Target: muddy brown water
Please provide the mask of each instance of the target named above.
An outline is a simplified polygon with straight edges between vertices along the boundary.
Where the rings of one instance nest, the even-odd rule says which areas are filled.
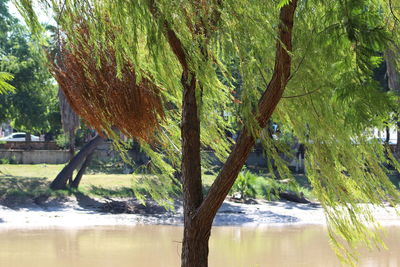
[[[0,267],[9,267],[109,267],[113,266],[120,267],[162,267],[179,266],[182,228],[173,226],[142,226],[128,227],[100,227],[81,229],[5,230],[0,230]],[[210,248],[209,267],[231,266],[236,267],[269,266],[295,266],[320,266],[327,267],[340,265],[329,245],[325,229],[321,226],[312,226],[256,227],[213,227]],[[400,227],[387,227],[386,243],[389,249],[380,251],[376,250],[370,251],[362,248],[358,266],[384,267],[393,267],[400,266]]]

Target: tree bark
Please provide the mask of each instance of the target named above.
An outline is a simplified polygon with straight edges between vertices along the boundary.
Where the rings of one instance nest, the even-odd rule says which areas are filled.
[[[84,173],[90,162],[93,156],[94,152],[94,149],[91,154],[87,155],[86,159],[85,160],[82,165],[75,178],[70,185],[71,187],[76,189],[78,188]]]
[[[63,189],[67,188],[68,177],[72,177],[73,171],[83,164],[88,155],[90,155],[100,144],[104,143],[105,139],[99,135],[98,135],[90,141],[84,146],[82,148],[70,161],[61,171],[50,185],[50,188],[54,190]]]
[[[184,201],[183,205],[184,211],[184,234],[182,252],[182,267],[197,266],[207,266],[208,248],[208,243],[209,231],[205,235],[200,231],[201,227],[196,220],[193,220],[193,216],[203,200],[201,173],[200,144],[200,122],[198,117],[198,113],[196,97],[196,79],[194,74],[184,70],[182,77],[183,93],[182,126],[181,128],[182,142],[182,174]]]
[[[200,121],[198,115],[198,111],[196,93],[197,82],[195,73],[191,71],[188,64],[184,47],[174,31],[170,28],[169,23],[165,20],[164,25],[166,30],[165,35],[172,50],[182,67],[182,75],[181,82],[183,89],[182,121],[181,126],[182,148],[182,175],[184,219],[184,232],[181,259],[181,267],[206,267],[208,263],[208,242],[210,234],[210,228],[204,228],[194,217],[194,215],[201,204],[203,200],[201,173],[200,140]],[[153,0],[150,5],[151,11],[154,16],[157,16],[158,10]]]
[[[200,142],[200,121],[198,116],[198,112],[196,96],[196,78],[194,73],[189,70],[184,49],[180,41],[173,31],[167,27],[166,35],[173,51],[179,60],[183,69],[181,83],[183,87],[183,95],[182,118],[181,130],[182,142],[182,173],[184,220],[184,233],[181,260],[181,267],[207,266],[208,252],[208,242],[209,232],[204,235],[201,227],[196,220],[193,219],[195,213],[200,206],[203,200],[201,173]]]
[[[70,157],[70,160],[72,160],[75,154],[75,129],[69,128],[71,129],[68,129],[69,149]],[[71,185],[72,185],[73,181],[73,177],[72,179],[73,174],[72,172],[68,178],[68,184]]]
[[[388,146],[390,142],[390,130],[389,126],[386,126],[385,129],[386,134],[385,141],[385,142]]]
[[[74,157],[75,153],[75,129],[69,129],[69,150],[71,158],[72,159]]]
[[[191,220],[185,222],[184,227],[184,232],[182,248],[181,263],[181,267],[208,267],[209,239],[210,235],[211,227],[205,227],[201,225],[199,220]]]

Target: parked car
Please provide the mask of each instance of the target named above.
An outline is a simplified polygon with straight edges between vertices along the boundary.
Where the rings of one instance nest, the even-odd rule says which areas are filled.
[[[22,132],[15,132],[17,133],[12,133],[11,135],[1,138],[0,137],[0,141],[18,142],[22,141],[26,141],[26,133]],[[40,141],[40,138],[37,136],[31,135],[31,141]]]
[[[386,138],[382,137],[372,137],[374,138],[369,138],[368,141],[373,142],[375,140],[380,144],[385,144],[386,142]],[[389,141],[389,145],[393,145],[397,144],[397,139],[392,139],[392,137]]]

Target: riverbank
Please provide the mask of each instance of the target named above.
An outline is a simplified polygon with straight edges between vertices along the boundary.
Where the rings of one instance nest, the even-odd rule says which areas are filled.
[[[183,221],[181,202],[176,201],[174,211],[169,211],[151,201],[144,206],[135,200],[124,198],[89,198],[83,196],[72,196],[65,198],[54,198],[11,206],[0,205],[0,228],[19,228],[76,227],[107,226],[128,226],[148,224],[157,225],[182,225]],[[247,204],[225,201],[214,221],[214,225],[223,226],[271,226],[288,225],[325,224],[325,218],[322,208],[317,204],[305,204],[283,201],[276,201],[268,202],[261,199],[252,204]],[[375,208],[374,215],[382,225],[400,225],[400,218],[393,207],[388,206],[384,208]]]
[[[132,179],[138,178],[128,174],[118,174],[92,173],[85,176],[79,190],[69,190],[53,191],[49,189],[49,184],[64,165],[17,165],[5,164],[0,166],[0,228],[82,227],[101,226],[155,224],[172,225],[182,225],[182,203],[178,200],[173,203],[174,211],[169,211],[152,201],[148,201],[146,205],[142,205],[133,198]],[[322,208],[317,204],[304,204],[286,201],[249,200],[248,204],[226,201],[219,211],[214,221],[214,225],[251,226],[262,226],[281,225],[312,224],[325,225],[325,218]],[[257,177],[254,186],[256,190],[265,192],[280,185],[282,190],[277,198],[294,200],[293,194],[289,194],[287,184],[275,181],[275,184],[268,184],[274,181],[266,177]],[[379,208],[375,210],[375,216],[383,224],[400,225],[400,218],[392,207],[387,207],[387,209]],[[298,181],[302,186],[305,198],[310,192],[304,176],[297,176]],[[211,185],[215,177],[211,175],[204,174],[205,189]],[[256,194],[255,198],[263,198],[262,194]]]

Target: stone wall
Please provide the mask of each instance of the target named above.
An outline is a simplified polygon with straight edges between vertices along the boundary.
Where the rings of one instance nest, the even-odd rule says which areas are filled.
[[[9,142],[0,143],[0,150],[58,150],[60,149],[56,143],[52,141],[39,141],[19,142],[11,142],[7,141]]]
[[[10,162],[22,164],[39,164],[43,163],[50,164],[62,164],[68,162],[70,157],[69,151],[63,150],[4,150],[0,149],[0,159],[4,158],[9,160]]]

